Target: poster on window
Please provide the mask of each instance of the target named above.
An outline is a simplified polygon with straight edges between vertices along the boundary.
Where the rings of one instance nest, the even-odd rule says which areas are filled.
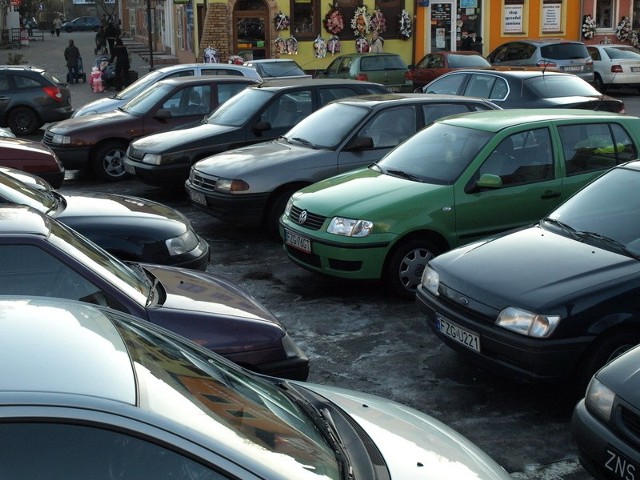
[[[561,31],[561,4],[544,4],[543,7],[542,30],[543,33],[548,32],[557,32]]]
[[[519,33],[523,32],[523,5],[505,5],[504,16],[503,33]]]

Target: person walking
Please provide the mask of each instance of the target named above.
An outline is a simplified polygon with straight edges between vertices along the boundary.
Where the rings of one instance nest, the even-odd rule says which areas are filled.
[[[53,28],[57,37],[59,38],[62,25],[62,21],[61,21],[60,17],[56,17],[53,21]]]
[[[71,84],[78,83],[78,68],[81,56],[79,49],[75,45],[73,39],[69,39],[69,43],[64,52],[64,56],[68,70],[68,82]]]
[[[116,61],[115,74],[115,87],[118,92],[127,84],[128,75],[130,67],[130,61],[127,49],[120,37],[115,38],[115,44],[112,50],[110,62]]]

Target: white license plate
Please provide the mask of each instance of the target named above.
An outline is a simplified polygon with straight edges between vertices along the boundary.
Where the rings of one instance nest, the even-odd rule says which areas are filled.
[[[400,87],[394,86],[388,86],[386,87],[389,91],[394,92],[398,92],[400,91]]]
[[[190,198],[193,202],[206,206],[207,205],[205,197],[205,195],[199,192],[188,190]]]
[[[285,242],[286,244],[303,251],[307,253],[311,253],[311,240],[308,238],[300,235],[289,230],[285,229]]]
[[[124,171],[130,174],[135,175],[135,167],[125,162],[124,165]]]
[[[564,71],[573,72],[577,72],[582,71],[582,67],[580,66],[568,66],[563,68]]]
[[[448,320],[436,314],[436,329],[450,338],[472,350],[480,353],[480,336],[477,334],[461,327],[455,323]]]
[[[605,448],[604,468],[605,469],[610,472],[610,478],[618,478],[621,480],[636,480],[640,479],[640,467],[628,458],[609,446]]]
[[[631,71],[634,72],[640,72],[640,67],[631,67]]]

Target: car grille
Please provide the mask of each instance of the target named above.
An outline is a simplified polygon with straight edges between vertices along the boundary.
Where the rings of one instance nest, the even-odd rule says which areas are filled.
[[[214,177],[206,176],[192,169],[190,173],[189,182],[194,186],[204,190],[215,191],[217,183],[220,177]]]
[[[638,411],[632,409],[627,405],[621,405],[620,420],[622,424],[622,430],[626,432],[635,445],[636,449],[640,447],[640,416]]]
[[[47,145],[52,145],[53,143],[53,135],[51,132],[47,131],[45,131],[43,138],[43,143]]]
[[[302,225],[306,228],[313,230],[319,230],[324,223],[326,217],[315,214],[299,208],[300,207],[293,206],[290,213],[289,217],[291,221],[297,224]],[[305,211],[305,215],[301,214]],[[301,223],[301,215],[303,220]]]

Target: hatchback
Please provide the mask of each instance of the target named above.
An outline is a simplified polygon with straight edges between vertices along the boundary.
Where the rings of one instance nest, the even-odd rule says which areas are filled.
[[[33,174],[37,175],[45,180],[55,188],[60,188],[64,180],[65,170],[62,164],[58,159],[56,154],[48,147],[40,142],[18,138],[8,138],[2,137],[0,140],[0,164],[4,167],[9,167]]]
[[[556,71],[574,74],[590,83],[594,81],[594,68],[593,61],[584,43],[576,41],[557,40],[521,40],[508,42],[499,46],[488,55],[487,59],[492,65],[501,66],[524,66],[539,67],[547,71]]]
[[[76,31],[92,31],[97,32],[102,24],[100,18],[92,16],[82,16],[74,19],[70,21],[63,23],[61,29],[69,33]]]
[[[15,135],[31,135],[46,123],[59,121],[71,117],[73,110],[71,103],[70,92],[66,84],[62,82],[42,68],[31,66],[0,65],[0,126],[9,127]]]
[[[640,50],[628,45],[619,45],[597,44],[595,45],[589,45],[587,48],[594,62],[594,86],[600,91],[604,93],[611,88],[622,87],[640,88]]]
[[[117,110],[73,118],[50,125],[44,133],[43,142],[55,152],[67,170],[90,169],[102,180],[119,180],[127,176],[123,164],[125,152],[130,142],[136,138],[200,121],[207,113],[256,81],[248,78],[232,76],[199,76],[186,78],[171,78],[157,82],[141,92]]]
[[[457,69],[468,68],[491,69],[491,64],[479,53],[475,51],[436,51],[426,55],[418,62],[414,65],[409,66],[415,91],[422,91],[422,87],[444,74]]]
[[[324,71],[318,73],[318,78],[338,78],[351,79],[374,82],[384,85],[390,92],[413,92],[414,88],[409,68],[400,55],[392,53],[366,54],[353,53],[336,57]]]
[[[462,114],[438,120],[398,146],[377,163],[318,182],[293,194],[281,220],[281,232],[287,254],[292,261],[310,270],[337,277],[368,280],[383,279],[390,291],[413,298],[423,270],[430,258],[450,249],[496,233],[537,221],[551,211],[577,190],[611,166],[636,158],[640,149],[640,118],[587,110],[516,109]]]

